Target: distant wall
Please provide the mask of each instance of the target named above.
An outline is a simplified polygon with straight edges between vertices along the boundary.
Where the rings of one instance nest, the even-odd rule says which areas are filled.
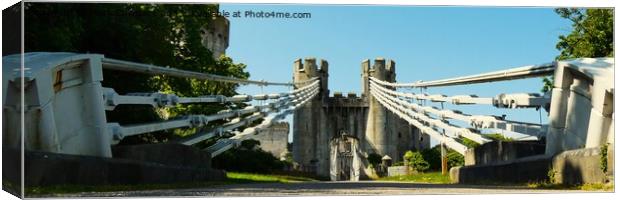
[[[272,153],[275,157],[280,158],[284,152],[287,152],[288,136],[290,128],[289,123],[285,122],[279,122],[272,125],[265,130],[263,130],[258,134],[249,136],[248,139],[254,139],[260,141],[260,148],[268,152]]]
[[[468,184],[475,183],[525,183],[534,182],[551,181],[555,183],[571,185],[589,183],[604,183],[611,178],[610,174],[604,173],[600,166],[601,153],[600,148],[588,148],[584,149],[565,151],[555,156],[545,154],[521,158],[514,160],[489,164],[455,167],[450,170],[450,177],[452,182]],[[553,174],[554,180],[549,180],[549,174]]]
[[[489,164],[504,161],[514,160],[520,158],[536,155],[543,154],[545,153],[545,143],[538,141],[514,141],[510,142],[498,141],[494,141],[483,144],[478,147],[469,149],[466,151],[465,160],[465,166],[474,165]]]

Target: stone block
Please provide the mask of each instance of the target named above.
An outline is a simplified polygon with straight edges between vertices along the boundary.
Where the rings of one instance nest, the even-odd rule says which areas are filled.
[[[388,167],[388,176],[393,176],[408,175],[409,173],[408,167],[404,166],[390,166],[392,167]]]
[[[450,168],[449,173],[451,183],[459,183],[459,178],[460,168],[462,167],[458,166],[456,167],[454,167]]]
[[[511,183],[523,183],[549,181],[548,172],[554,172],[554,182],[569,185],[592,183],[604,183],[607,181],[605,173],[600,168],[600,148],[588,148],[582,149],[566,151],[554,156],[547,155],[545,154],[520,158],[514,160],[460,167],[451,169],[450,175],[453,182],[470,184],[473,183],[494,183],[498,182]]]
[[[451,179],[453,182],[469,184],[476,183],[493,183],[497,182],[514,183],[522,183],[544,181],[547,177],[547,172],[549,168],[551,160],[551,156],[542,155],[538,155],[520,159],[490,164],[457,167],[450,169]]]
[[[225,180],[226,176],[224,172],[220,170],[215,170],[205,165],[210,162],[200,161],[198,159],[205,159],[204,155],[196,156],[197,152],[192,153],[190,150],[182,150],[178,153],[188,153],[186,154],[178,154],[172,157],[167,157],[172,161],[166,162],[162,162],[162,156],[168,156],[172,155],[165,151],[161,150],[159,146],[151,147],[146,147],[145,146],[132,148],[142,152],[125,154],[127,158],[135,158],[135,160],[116,158],[111,158],[92,156],[85,156],[53,153],[36,151],[25,151],[25,186],[77,185],[102,185],[125,184],[157,184],[187,182],[204,181],[214,181]],[[149,153],[165,152],[159,156],[155,155],[146,155]],[[197,161],[189,161],[194,158]]]
[[[545,144],[539,141],[514,141],[510,142],[500,141],[492,141],[494,142],[489,142],[472,149],[466,150],[465,161],[465,166],[474,165],[489,164],[493,163],[513,160],[529,156],[537,155],[545,153]]]
[[[606,175],[601,168],[601,163],[600,161],[601,157],[600,148],[588,148],[584,149],[572,150],[560,153],[553,158],[553,169],[556,173],[555,178],[557,183],[571,184],[598,183],[602,183],[606,182]]]

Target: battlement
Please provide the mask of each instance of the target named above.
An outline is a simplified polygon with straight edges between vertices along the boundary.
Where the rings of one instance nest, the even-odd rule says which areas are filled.
[[[342,95],[345,93],[338,91],[337,91],[333,93],[334,94],[329,97],[336,98],[348,98],[352,99],[359,98],[361,97],[358,97],[357,93],[353,92],[347,92],[346,95]]]
[[[377,79],[386,81],[390,82],[394,82],[396,75],[395,70],[396,72],[395,62],[392,60],[386,60],[382,57],[374,58],[374,63],[371,63],[370,59],[363,60],[361,66],[362,75],[361,73],[362,83],[362,96],[364,97],[369,96],[369,78],[372,77]]]
[[[290,126],[288,122],[275,122],[268,128],[275,130],[283,131],[288,132],[290,128]]]
[[[392,60],[387,60],[387,61],[383,58],[382,57],[374,58],[374,62],[371,66],[371,61],[368,59],[362,61],[362,75],[366,74],[377,78],[380,78],[384,76],[389,75],[395,74],[395,62]]]
[[[312,57],[308,57],[304,59],[298,59],[294,61],[294,73],[304,73],[313,76],[319,75],[317,74],[320,73],[326,74],[328,71],[328,62],[325,60],[321,59],[319,65],[317,65],[317,61],[316,58]]]
[[[367,99],[357,95],[357,94],[353,92],[349,92],[345,94],[344,96],[342,92],[334,92],[332,96],[331,94],[327,99],[326,105],[324,106],[333,107],[367,107],[368,105]]]

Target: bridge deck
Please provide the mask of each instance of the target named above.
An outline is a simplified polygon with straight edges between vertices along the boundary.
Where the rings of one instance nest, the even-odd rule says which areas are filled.
[[[95,193],[91,192],[87,193],[70,194],[69,197],[120,197],[143,196],[241,196],[320,196],[343,195],[399,195],[442,194],[488,194],[543,193],[559,193],[572,192],[577,193],[585,191],[573,190],[549,190],[531,189],[524,186],[470,185],[445,184],[404,183],[393,182],[362,181],[358,182],[314,182],[292,183],[287,184],[277,183],[240,184],[228,185],[223,185],[206,188],[183,189],[171,190],[157,190]]]

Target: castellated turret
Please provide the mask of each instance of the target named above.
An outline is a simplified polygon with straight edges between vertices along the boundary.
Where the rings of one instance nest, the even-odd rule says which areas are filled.
[[[367,148],[380,155],[388,155],[393,158],[398,156],[395,152],[395,144],[389,140],[388,130],[386,125],[390,124],[388,118],[388,110],[384,107],[369,93],[367,93],[367,97],[369,100],[369,108],[368,119],[366,125],[366,132],[365,137],[368,142]],[[373,67],[366,70],[369,77],[373,77],[380,80],[389,81],[393,81],[389,78],[394,77],[394,62],[390,60],[389,63],[391,63],[389,69],[386,65],[385,59],[381,58],[375,58]]]
[[[298,59],[294,61],[293,70],[293,82],[302,82],[316,77],[321,80],[321,90],[319,96],[328,96],[321,93],[325,93],[329,94],[328,85],[328,63],[325,59],[320,61],[320,69],[317,65],[316,58],[309,57],[304,59],[302,64],[302,59]],[[303,87],[305,85],[297,85],[295,88]]]
[[[328,87],[328,63],[324,60],[320,60],[320,68],[318,67],[314,58],[307,58],[302,61],[300,58],[294,62],[294,72],[293,79],[297,82],[317,77],[321,80],[321,91],[317,97],[296,111],[294,115],[293,132],[293,160],[299,164],[299,169],[323,176],[329,176],[333,180],[357,180],[367,178],[369,164],[367,160],[368,155],[374,153],[384,156],[388,155],[396,162],[401,161],[403,153],[408,150],[428,148],[430,144],[427,136],[422,136],[419,131],[381,106],[372,96],[369,92],[369,76],[391,82],[395,82],[395,61],[378,58],[373,61],[367,60],[362,61],[361,77],[362,81],[362,94],[335,92],[331,96]]]
[[[319,93],[316,97],[294,112],[293,125],[293,157],[295,161],[299,163],[300,169],[308,172],[317,173],[318,164],[317,151],[317,133],[321,132],[321,124],[325,114],[323,111],[324,96],[328,96],[329,92],[327,88],[327,73],[328,65],[327,61],[321,60],[321,68],[319,69],[314,58],[305,58],[302,64],[302,59],[295,60],[293,66],[293,82],[300,82],[306,81],[316,77],[321,81],[321,87]],[[296,85],[295,89],[305,86],[306,85]],[[310,82],[306,82],[308,85]]]

